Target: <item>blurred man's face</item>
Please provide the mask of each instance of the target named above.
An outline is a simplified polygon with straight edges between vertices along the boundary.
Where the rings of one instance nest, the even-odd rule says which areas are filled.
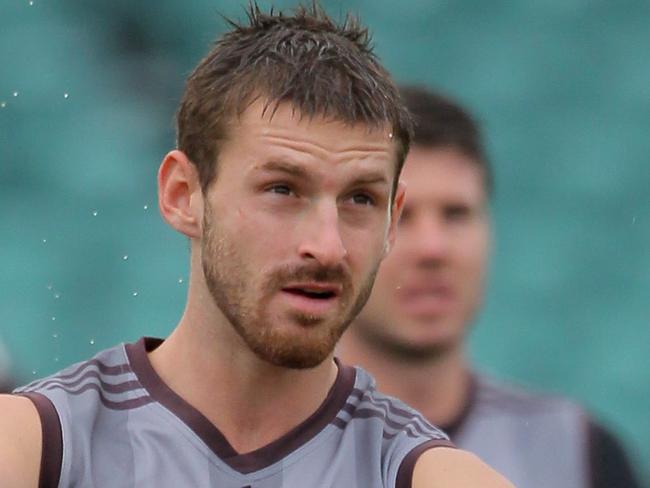
[[[486,194],[482,170],[476,163],[459,151],[451,148],[429,149],[415,146],[408,155],[401,178],[406,184],[406,198],[394,248],[381,265],[370,299],[354,325],[362,338],[385,350],[406,357],[426,357],[436,355],[462,344],[466,326],[473,318],[482,300],[484,279],[489,248],[489,229]]]
[[[210,186],[206,197],[201,251],[203,272],[214,302],[251,350],[264,360],[283,367],[307,368],[316,366],[331,353],[342,332],[365,303],[387,243],[394,235],[399,208],[391,203],[391,190],[395,175],[395,145],[388,130],[372,129],[364,125],[351,126],[318,117],[304,119],[291,105],[281,104],[271,119],[272,110],[263,111],[263,105],[258,102],[249,107],[230,131],[228,140],[220,152],[216,179]]]

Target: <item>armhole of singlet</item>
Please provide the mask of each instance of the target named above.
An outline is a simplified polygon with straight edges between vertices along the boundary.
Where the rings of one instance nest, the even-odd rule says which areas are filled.
[[[449,447],[453,448],[457,447],[450,441],[441,439],[435,439],[433,440],[427,441],[413,448],[403,459],[398,470],[396,479],[395,488],[412,488],[412,481],[414,469],[417,461],[422,454],[430,449],[438,447]]]
[[[53,404],[47,397],[39,393],[33,392],[26,392],[19,395],[29,398],[35,406],[40,418],[42,434],[42,447],[39,480],[38,488],[58,488],[61,472],[63,451],[61,426],[59,417]]]

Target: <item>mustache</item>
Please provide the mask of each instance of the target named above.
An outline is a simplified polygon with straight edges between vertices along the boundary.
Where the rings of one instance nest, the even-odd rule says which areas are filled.
[[[313,265],[291,265],[282,267],[275,270],[272,274],[269,281],[269,287],[276,288],[280,287],[285,283],[293,281],[306,281],[334,283],[339,283],[346,287],[350,286],[351,280],[349,273],[340,265],[334,266],[324,266],[315,264]]]

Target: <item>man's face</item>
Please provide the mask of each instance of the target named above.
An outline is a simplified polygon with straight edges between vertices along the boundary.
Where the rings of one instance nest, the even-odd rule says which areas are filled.
[[[288,104],[281,104],[271,118],[269,109],[264,115],[262,103],[255,103],[246,110],[233,126],[219,155],[217,175],[206,194],[201,249],[203,270],[208,288],[216,304],[250,349],[263,359],[275,365],[294,368],[309,368],[320,364],[332,351],[341,334],[366,301],[387,242],[392,235],[399,212],[391,213],[391,188],[395,175],[395,146],[387,130],[371,130],[365,125],[348,126],[321,118],[304,118]]]
[[[406,196],[397,239],[392,251],[380,267],[372,295],[354,326],[362,338],[391,353],[410,358],[433,357],[462,343],[466,326],[472,319],[482,300],[484,279],[489,248],[489,228],[483,170],[473,161],[458,150],[450,148],[433,149],[414,147],[407,158],[401,178],[406,184]]]

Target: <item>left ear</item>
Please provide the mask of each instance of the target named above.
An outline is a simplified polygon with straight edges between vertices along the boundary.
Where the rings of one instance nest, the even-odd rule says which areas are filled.
[[[384,248],[384,257],[389,253],[393,246],[395,241],[398,223],[403,209],[406,191],[406,185],[402,180],[398,181],[395,197],[392,204],[391,213],[388,231]]]

